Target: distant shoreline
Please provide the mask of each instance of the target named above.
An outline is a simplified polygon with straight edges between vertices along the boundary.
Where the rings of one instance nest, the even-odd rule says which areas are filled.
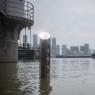
[[[91,56],[58,56],[56,57],[50,57],[53,58],[94,58]]]

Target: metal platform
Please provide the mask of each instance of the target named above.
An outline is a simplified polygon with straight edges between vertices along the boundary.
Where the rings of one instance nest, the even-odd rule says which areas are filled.
[[[34,5],[30,2],[29,2],[26,0],[25,0],[23,4],[24,4],[24,7],[22,8],[17,6],[21,6],[20,3],[19,3],[14,0],[13,1],[11,0],[1,0],[0,3],[0,12],[4,15],[9,19],[14,20],[12,21],[17,21],[23,23],[23,25],[26,25],[24,26],[29,27],[33,25],[34,23]]]

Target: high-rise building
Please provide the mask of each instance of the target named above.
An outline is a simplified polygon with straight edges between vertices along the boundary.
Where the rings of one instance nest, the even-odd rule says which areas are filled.
[[[82,56],[86,55],[84,53],[85,49],[84,46],[80,46],[80,55],[84,55]]]
[[[80,51],[82,55],[89,55],[90,53],[89,44],[84,44],[84,46],[80,46]]]
[[[70,49],[71,55],[78,56],[79,54],[79,47],[77,46],[71,46]]]
[[[51,55],[52,57],[56,57],[56,38],[52,38],[52,42],[51,49]]]
[[[38,48],[38,36],[39,35],[35,34],[33,36],[33,48]]]
[[[23,35],[23,48],[29,48],[28,38],[27,35]]]
[[[56,56],[59,56],[60,54],[60,46],[58,45],[56,45]]]
[[[84,52],[87,53],[89,52],[89,44],[84,44],[84,49],[85,47]]]
[[[56,38],[52,38],[52,48],[54,46],[55,48],[56,44]]]
[[[62,54],[63,56],[67,56],[68,54],[68,49],[66,45],[62,45]]]
[[[27,35],[23,35],[23,44],[27,43]]]

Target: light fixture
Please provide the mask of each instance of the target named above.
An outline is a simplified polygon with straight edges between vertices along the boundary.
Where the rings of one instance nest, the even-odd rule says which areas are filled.
[[[50,34],[47,32],[41,32],[39,35],[40,39],[41,39],[45,40],[50,39]]]

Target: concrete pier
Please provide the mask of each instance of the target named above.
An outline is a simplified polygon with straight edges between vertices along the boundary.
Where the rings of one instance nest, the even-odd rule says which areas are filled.
[[[17,62],[18,60],[18,41],[20,33],[21,30],[26,27],[30,27],[32,26],[34,21],[33,20],[33,14],[34,6],[29,2],[24,1],[20,1],[8,0],[4,2],[3,0],[0,2],[0,6],[2,7],[2,10],[1,9],[0,12],[0,63],[3,62]],[[1,6],[4,3],[6,6]],[[4,14],[2,11],[4,9],[5,9]],[[29,7],[31,9],[26,9]],[[19,14],[16,14],[17,13]]]
[[[0,21],[0,62],[6,62],[10,61],[14,62],[12,61],[16,62],[17,60],[18,52],[17,54],[18,44],[18,37],[20,32],[22,28],[22,25],[16,21],[11,21],[13,20],[8,19],[5,17],[3,17]]]

